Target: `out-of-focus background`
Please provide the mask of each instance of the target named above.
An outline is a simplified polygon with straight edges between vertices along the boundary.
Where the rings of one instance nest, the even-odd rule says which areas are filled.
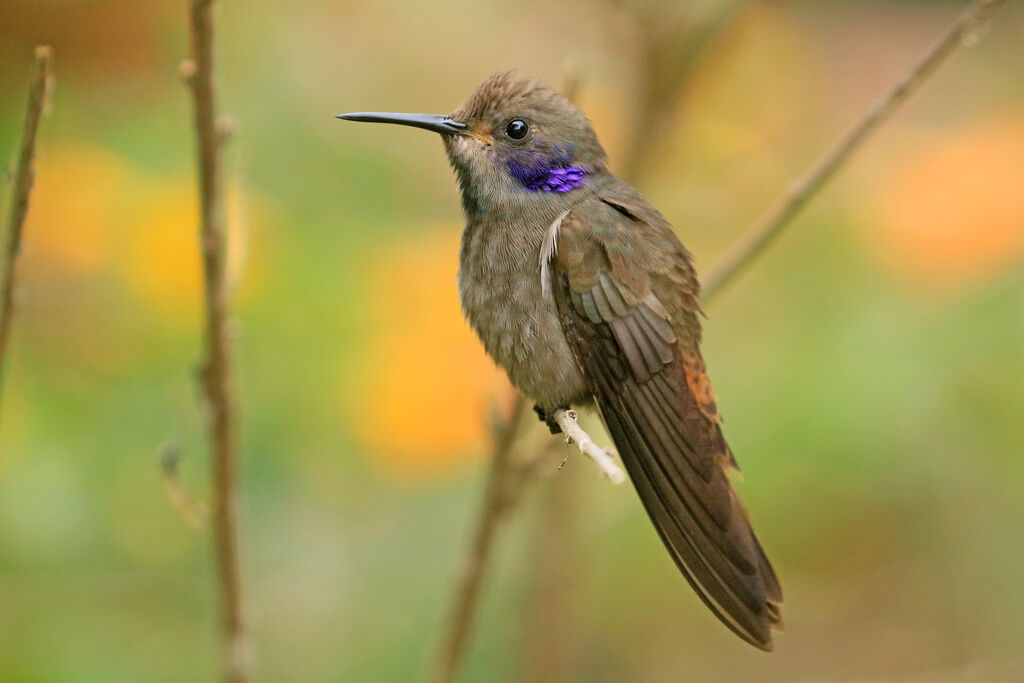
[[[574,70],[583,76],[580,96],[612,158],[671,220],[705,272],[796,175],[905,72],[962,9],[964,2],[537,2],[296,1],[218,2],[218,80],[223,110],[239,120],[227,161],[243,427],[243,562],[258,681],[408,681],[428,668],[482,491],[488,415],[508,404],[509,390],[461,319],[454,282],[461,220],[456,188],[436,136],[420,131],[341,123],[332,116],[351,110],[450,111],[485,77],[510,67],[559,85]],[[708,308],[705,351],[730,441],[746,476],[740,489],[784,584],[786,628],[770,657],[741,643],[709,615],[672,565],[629,487],[611,487],[576,455],[527,493],[498,550],[466,669],[466,680],[721,681],[1024,681],[1024,540],[1024,10],[1010,1],[975,45],[957,54],[768,252]],[[192,114],[177,68],[187,49],[185,2],[6,0],[0,4],[0,151],[13,154],[20,131],[33,45],[53,44],[58,84],[40,138],[37,177],[20,264],[22,284],[0,419],[0,681],[199,681],[216,676],[217,642],[208,530],[192,528],[165,496],[158,460],[162,445],[178,447],[185,486],[199,499],[208,493],[207,458],[194,374],[201,342]],[[540,447],[546,437],[537,423],[528,438]]]

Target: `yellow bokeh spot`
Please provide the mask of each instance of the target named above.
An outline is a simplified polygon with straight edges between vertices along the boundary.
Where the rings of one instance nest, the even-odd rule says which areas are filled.
[[[939,138],[925,147],[895,161],[889,171],[883,174],[869,218],[869,246],[880,260],[909,281],[929,287],[953,285],[999,274],[1023,257],[1024,248],[1024,117],[1018,116],[983,121],[969,129]]]
[[[373,265],[367,304],[375,314],[367,344],[358,357],[359,369],[355,383],[346,382],[342,389],[355,433],[386,469],[410,478],[447,471],[478,456],[486,439],[490,404],[499,396],[507,397],[510,388],[503,372],[489,359],[460,311],[455,280],[459,248],[456,228],[429,230],[429,237],[394,246]]]
[[[169,175],[155,175],[111,151],[95,145],[72,142],[40,153],[24,240],[26,269],[67,276],[102,270],[124,278],[129,288],[144,302],[163,314],[190,313],[201,307],[201,273],[197,187],[189,169]],[[228,248],[227,278],[232,286],[238,284],[247,266],[251,215],[258,220],[260,203],[237,183],[228,183],[225,205]]]
[[[78,272],[100,267],[108,257],[112,244],[111,227],[119,222],[118,208],[130,194],[129,180],[131,171],[122,159],[101,147],[83,143],[43,150],[37,163],[35,183],[25,230],[24,245],[27,255],[37,256],[60,271]]]
[[[199,221],[197,191],[193,181],[187,176],[152,181],[139,191],[129,252],[124,262],[124,273],[132,289],[146,303],[158,309],[161,313],[184,314],[199,310],[201,303],[201,264],[199,246]],[[226,193],[226,217],[228,256],[227,271],[229,284],[237,284],[245,268],[249,238],[249,224],[246,210],[249,200],[237,185],[232,185]]]
[[[145,209],[139,212],[138,223],[125,264],[125,274],[134,291],[145,301],[164,310],[185,311],[198,309],[200,298],[200,275],[199,244],[197,228],[198,210],[194,189],[184,178],[176,185],[164,185],[146,189]]]

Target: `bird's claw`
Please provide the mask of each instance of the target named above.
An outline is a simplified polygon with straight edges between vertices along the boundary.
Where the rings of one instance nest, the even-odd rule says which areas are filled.
[[[555,435],[563,432],[561,427],[555,419],[554,414],[558,409],[548,412],[538,404],[534,404],[533,409],[537,415],[539,420],[547,426],[551,434]]]

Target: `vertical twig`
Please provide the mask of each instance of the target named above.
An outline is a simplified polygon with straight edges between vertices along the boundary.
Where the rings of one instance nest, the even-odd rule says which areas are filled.
[[[475,615],[483,578],[490,558],[497,527],[511,503],[510,498],[515,488],[515,460],[513,452],[523,419],[527,411],[527,402],[523,395],[517,392],[509,418],[496,426],[485,491],[471,546],[464,562],[447,627],[432,680],[441,683],[453,680],[463,659],[470,631]]]
[[[47,93],[52,84],[51,65],[53,50],[48,46],[39,46],[35,48],[33,68],[30,79],[27,111],[19,155],[14,173],[6,233],[6,242],[3,254],[3,277],[0,292],[0,397],[2,393],[3,367],[9,340],[14,310],[14,296],[17,260],[20,250],[24,223],[28,213],[30,194],[34,179],[33,163],[38,129],[47,98]]]
[[[198,183],[200,199],[200,242],[204,279],[205,329],[205,356],[201,369],[201,381],[211,420],[210,437],[213,481],[212,520],[220,602],[220,616],[223,644],[223,678],[235,683],[247,681],[248,653],[242,609],[236,512],[236,493],[238,446],[237,427],[232,379],[232,346],[230,337],[226,264],[227,255],[221,172],[221,151],[227,135],[227,127],[217,118],[213,73],[214,20],[212,0],[191,0],[189,14],[191,59],[183,65],[182,72],[191,90],[194,107],[194,123],[198,154]]]
[[[835,174],[861,145],[913,92],[917,90],[958,47],[975,38],[975,33],[983,27],[993,12],[1005,0],[977,0],[962,13],[945,34],[925,55],[921,61],[905,75],[895,87],[882,98],[803,175],[793,182],[785,193],[767,213],[745,233],[719,264],[704,278],[703,287],[704,297],[708,298],[719,290],[772,241],[809,201]]]

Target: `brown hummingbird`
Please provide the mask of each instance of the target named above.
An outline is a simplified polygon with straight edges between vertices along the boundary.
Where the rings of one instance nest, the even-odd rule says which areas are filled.
[[[630,185],[614,176],[606,167],[606,155],[585,113],[540,81],[503,73],[490,78],[450,115],[353,113],[338,118],[412,126],[439,132],[459,183],[466,224],[462,237],[458,283],[463,311],[491,357],[506,370],[511,382],[535,402],[537,412],[555,432],[555,410],[596,405],[649,516],[681,572],[712,612],[742,639],[765,651],[772,648],[771,628],[780,626],[781,589],[773,570],[752,529],[745,507],[731,486],[728,473],[738,466],[722,434],[720,418],[700,350],[701,328],[698,279],[690,255],[667,220]]]

